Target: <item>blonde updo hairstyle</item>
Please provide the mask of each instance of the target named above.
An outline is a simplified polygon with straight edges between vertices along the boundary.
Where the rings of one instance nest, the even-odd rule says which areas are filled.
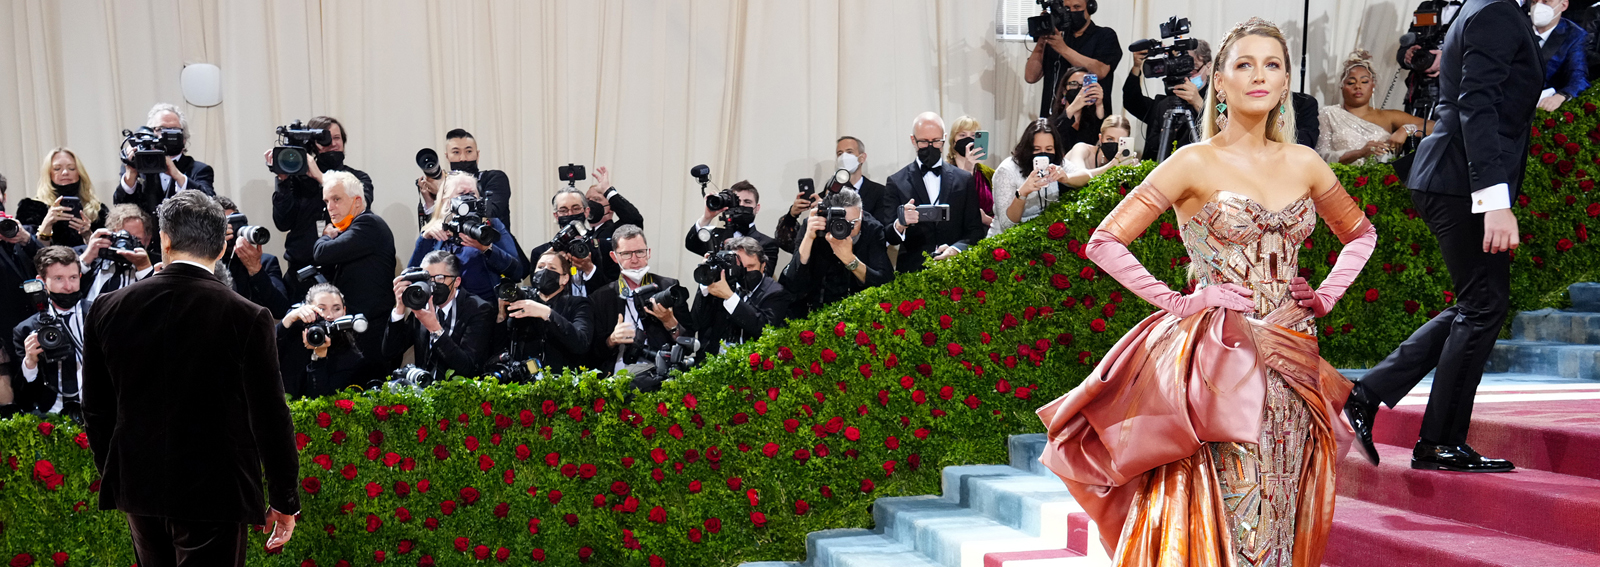
[[[1286,41],[1280,29],[1272,23],[1258,17],[1252,18],[1235,26],[1225,37],[1217,53],[1214,75],[1207,88],[1202,129],[1206,139],[1216,135],[1221,130],[1218,126],[1217,97],[1220,76],[1231,57],[1231,52],[1237,41],[1248,36],[1268,37],[1277,40],[1283,51],[1283,62],[1285,75],[1292,77],[1292,66]],[[1286,107],[1278,117],[1269,117],[1266,130],[1266,139],[1291,144],[1296,142],[1295,115],[1293,111],[1292,99],[1287,86],[1280,106]]]
[[[1371,65],[1371,55],[1367,50],[1358,48],[1349,54],[1341,65],[1341,71],[1339,82],[1342,85],[1345,80],[1349,77],[1349,73],[1354,69],[1358,67],[1366,69],[1371,76],[1377,77]]]

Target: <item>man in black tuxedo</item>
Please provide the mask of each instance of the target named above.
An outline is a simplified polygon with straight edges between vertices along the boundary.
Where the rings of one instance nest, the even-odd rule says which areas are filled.
[[[668,348],[680,337],[688,334],[689,308],[682,303],[668,307],[649,301],[648,297],[632,295],[641,286],[654,284],[660,292],[679,286],[678,280],[650,272],[651,251],[641,228],[631,225],[622,225],[615,230],[612,241],[616,249],[610,252],[611,259],[619,265],[621,276],[590,295],[594,317],[590,367],[610,373],[641,360],[642,349],[654,350]]]
[[[387,317],[389,323],[383,336],[382,359],[394,361],[400,358],[407,349],[413,349],[415,366],[430,372],[436,380],[443,379],[448,371],[464,377],[476,377],[483,371],[489,351],[491,328],[496,318],[496,308],[476,295],[459,293],[462,265],[456,256],[446,251],[433,251],[425,256],[420,267],[430,275],[437,289],[431,299],[423,309],[409,309],[400,299],[410,283],[402,276],[392,279],[393,310]]]
[[[804,193],[799,193],[785,216],[780,217],[774,235],[779,247],[784,251],[794,254],[801,237],[798,233],[803,214],[815,208],[818,201],[845,189],[851,189],[857,193],[864,209],[880,226],[892,223],[897,217],[898,205],[885,186],[865,177],[867,155],[864,148],[864,143],[852,136],[842,136],[836,143],[836,167],[834,176],[824,181],[821,193],[808,196]],[[841,171],[848,175],[848,182],[843,184],[836,181]]]
[[[25,226],[19,226],[17,234],[11,237],[0,236],[0,329],[13,329],[37,311],[21,287],[22,282],[35,277],[34,256],[43,246]],[[0,333],[0,339],[4,344],[0,346],[7,355],[0,381],[0,419],[13,412],[24,410],[18,405],[28,402],[20,396],[25,390],[25,383],[21,377],[19,361],[14,354],[19,351],[10,334]],[[3,198],[4,178],[0,176],[0,198]]]
[[[81,351],[77,346],[83,339],[83,318],[93,302],[84,298],[79,286],[80,280],[77,257],[70,248],[52,245],[41,250],[35,256],[38,277],[43,283],[48,296],[44,310],[36,313],[14,327],[10,340],[16,345],[15,354],[21,361],[21,375],[28,385],[24,390],[35,411],[67,415],[75,419],[81,418],[80,396],[83,380]],[[46,316],[52,318],[52,323],[65,332],[73,345],[67,352],[46,352],[42,347],[38,332]]]
[[[936,113],[926,112],[914,119],[911,139],[917,155],[916,160],[888,178],[887,186],[893,193],[901,211],[897,220],[885,228],[885,238],[888,245],[900,245],[897,272],[908,273],[920,271],[925,267],[923,253],[932,254],[935,261],[951,257],[981,240],[987,230],[981,219],[976,186],[971,173],[945,163],[942,157],[945,129],[942,119]],[[921,222],[915,205],[949,204],[949,218],[941,222]]]
[[[558,374],[569,368],[575,370],[587,364],[593,325],[592,307],[589,298],[572,295],[568,287],[571,281],[571,264],[559,253],[548,251],[536,259],[536,269],[529,280],[539,299],[524,299],[504,305],[507,321],[496,329],[504,339],[493,352],[507,352],[511,361],[537,360],[549,372]]]
[[[331,137],[329,145],[315,144],[316,151],[308,161],[306,174],[293,176],[278,175],[275,190],[272,196],[272,216],[276,230],[284,232],[284,259],[288,273],[297,274],[301,268],[316,263],[313,259],[313,249],[319,238],[325,234],[325,226],[339,220],[330,218],[323,201],[324,174],[342,170],[360,179],[366,204],[370,207],[373,200],[373,185],[369,175],[346,164],[344,148],[348,140],[348,133],[337,119],[325,116],[317,116],[305,123],[307,128],[328,130]],[[295,276],[286,280],[289,297],[302,297],[315,281],[301,281]],[[266,156],[267,166],[271,165],[272,153],[268,149]],[[339,285],[349,293],[353,291]]]
[[[287,295],[287,288],[278,259],[274,255],[264,252],[262,247],[240,238],[236,238],[234,223],[229,223],[226,236],[229,245],[224,259],[231,278],[231,287],[242,296],[256,304],[268,308],[275,318],[281,318],[285,316],[291,303]],[[230,216],[239,212],[236,204],[226,196],[216,196],[216,200],[223,207],[225,214]]]
[[[784,287],[765,274],[765,252],[761,243],[750,236],[728,240],[725,249],[734,252],[745,271],[743,281],[728,281],[726,272],[722,272],[718,281],[708,285],[700,285],[691,312],[691,324],[704,352],[715,354],[720,352],[722,343],[738,344],[759,338],[765,326],[781,326],[785,323],[793,297]]]
[[[1538,46],[1527,12],[1514,0],[1468,0],[1462,7],[1443,43],[1440,65],[1440,93],[1435,130],[1419,145],[1409,181],[1413,202],[1435,236],[1453,282],[1456,303],[1426,323],[1357,383],[1344,407],[1370,460],[1377,462],[1370,433],[1379,401],[1392,407],[1432,370],[1436,372],[1412,462],[1412,468],[1476,472],[1512,471],[1512,462],[1480,456],[1465,443],[1477,387],[1509,308],[1510,251],[1519,245],[1517,221],[1510,208],[1520,189],[1534,111],[1543,82]]]
[[[312,258],[322,274],[344,294],[349,312],[364,314],[368,321],[382,321],[395,306],[395,298],[391,292],[396,260],[392,232],[383,218],[370,211],[364,196],[357,188],[358,178],[351,173],[335,171],[323,175],[324,208],[334,221],[327,225],[322,236],[314,244]],[[392,368],[385,359],[368,355],[366,369],[357,377],[362,383],[381,379]],[[363,353],[376,353],[382,349],[380,334],[375,332],[360,333],[357,340],[358,346]]]
[[[185,189],[196,189],[213,196],[215,173],[213,168],[187,154],[187,142],[190,136],[187,120],[177,106],[167,103],[157,103],[149,112],[146,127],[160,129],[180,129],[183,133],[184,147],[175,155],[166,156],[166,171],[156,174],[160,186],[150,186],[146,176],[141,176],[138,171],[124,166],[118,190],[113,194],[113,204],[134,203],[147,214],[153,217],[159,204],[164,200]]]
[[[703,256],[713,250],[713,240],[722,235],[724,244],[738,238],[749,237],[759,242],[764,252],[764,274],[771,278],[778,260],[779,246],[772,237],[762,233],[755,227],[755,220],[760,211],[760,193],[749,181],[738,181],[728,188],[740,199],[734,212],[721,228],[715,226],[718,217],[731,208],[727,207],[714,210],[707,206],[702,217],[691,226],[685,239],[685,248],[692,253]]]
[[[894,273],[883,238],[883,229],[872,216],[864,214],[861,199],[853,190],[845,189],[823,201],[823,208],[845,208],[845,220],[853,225],[848,239],[836,239],[825,231],[827,218],[812,214],[797,251],[783,271],[780,281],[794,297],[788,317],[798,319],[830,303],[872,287],[893,281]]]
[[[153,245],[155,224],[154,218],[135,205],[121,204],[111,207],[105,228],[94,231],[87,243],[73,248],[78,255],[84,270],[83,288],[85,297],[91,300],[149,276],[155,271],[153,261],[160,261],[151,255],[147,249]],[[136,239],[134,250],[112,251],[113,234],[124,230]],[[109,251],[115,258],[101,257]]]
[[[186,565],[243,565],[246,554],[245,525],[263,523],[274,528],[266,548],[279,548],[290,539],[300,507],[297,453],[292,422],[278,373],[273,316],[264,308],[244,300],[216,278],[211,269],[224,253],[225,218],[220,206],[202,192],[189,189],[167,200],[159,209],[164,268],[155,275],[103,297],[93,305],[83,326],[83,409],[86,431],[100,477],[99,508],[120,510],[126,515],[139,565],[146,567]],[[262,470],[270,493],[270,508],[263,503]]]
[[[575,223],[582,234],[586,235],[590,250],[586,256],[579,257],[566,250],[559,251],[575,270],[568,288],[571,293],[580,297],[590,297],[592,293],[615,281],[621,270],[609,254],[613,243],[611,237],[602,235],[599,227],[592,225],[589,221],[600,216],[592,203],[586,202],[584,193],[568,186],[559,190],[552,198],[552,211],[557,233]],[[532,247],[529,251],[530,258],[537,258],[552,249],[552,240]]]
[[[586,193],[587,204],[591,215],[599,215],[600,222],[592,227],[597,239],[609,241],[617,227],[629,224],[643,228],[644,218],[637,208],[621,194],[610,182],[610,172],[606,166],[595,167],[595,184],[590,186]]]

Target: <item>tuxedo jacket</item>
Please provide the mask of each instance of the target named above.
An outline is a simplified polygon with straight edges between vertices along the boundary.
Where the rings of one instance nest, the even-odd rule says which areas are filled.
[[[690,325],[694,330],[704,352],[719,353],[723,341],[736,344],[759,338],[765,325],[782,326],[786,320],[793,297],[782,285],[768,277],[764,276],[755,290],[742,296],[731,312],[725,306],[725,300],[700,292],[695,292]]]
[[[113,204],[133,203],[149,214],[156,217],[157,209],[164,200],[174,194],[177,189],[175,180],[170,180],[162,187],[150,187],[146,182],[146,176],[140,175],[131,193],[123,191],[119,186],[114,189]],[[215,196],[213,185],[215,173],[212,167],[188,155],[183,155],[174,161],[174,166],[188,178],[186,189],[199,190],[208,195]],[[126,171],[126,165],[122,171]]]
[[[320,236],[314,244],[314,263],[320,267],[322,274],[344,294],[348,312],[365,314],[369,321],[384,321],[394,306],[393,282],[396,262],[394,242],[390,228],[381,217],[369,210],[356,215],[347,229],[335,237]]]
[[[456,290],[452,315],[440,322],[447,331],[436,340],[431,340],[428,332],[411,312],[399,321],[390,321],[385,330],[382,347],[383,358],[392,361],[400,358],[407,349],[412,349],[416,367],[431,371],[436,379],[444,379],[446,370],[454,371],[457,376],[476,377],[483,371],[489,348],[491,328],[497,317],[497,309],[479,297]],[[388,321],[391,316],[385,315],[383,320]]]
[[[1440,101],[1436,109],[1437,118],[1433,132],[1419,144],[1408,186],[1416,190],[1468,197],[1472,192],[1506,182],[1511,200],[1519,194],[1535,109],[1544,80],[1537,39],[1526,15],[1514,0],[1468,0],[1459,11],[1442,44],[1439,79]]]
[[[885,186],[863,176],[861,187],[857,191],[862,201],[863,214],[872,217],[879,225],[887,225],[898,218],[897,209],[898,205]],[[799,233],[799,218],[786,214],[780,218],[774,233],[774,239],[781,250],[794,254],[798,243],[803,240],[803,235]],[[825,188],[824,193],[833,192],[831,178]]]
[[[590,298],[593,312],[593,325],[590,352],[590,366],[607,373],[613,369],[617,354],[616,348],[607,346],[607,340],[615,328],[618,316],[626,312],[625,303],[634,300],[622,298],[621,289],[626,285],[620,279],[611,281],[591,294]],[[674,329],[669,329],[656,318],[645,313],[640,313],[639,317],[644,327],[644,332],[635,334],[635,344],[642,342],[645,347],[653,350],[672,345]],[[680,336],[689,331],[690,317],[690,306],[684,305],[674,309],[674,315],[679,325]],[[663,290],[679,284],[674,278],[647,273],[641,285],[655,283]]]
[[[273,318],[267,309],[243,299],[205,269],[180,263],[95,301],[85,322],[83,411],[88,438],[102,480],[99,507],[134,514],[197,521],[260,524],[266,515],[262,491],[264,471],[272,509],[287,514],[299,513],[299,465],[293,427],[279,376]]]
[[[984,238],[987,229],[981,220],[977,189],[972,174],[947,163],[941,164],[940,193],[937,202],[931,202],[918,164],[912,163],[889,177],[887,185],[894,195],[894,207],[901,207],[914,198],[917,205],[936,204],[949,204],[950,218],[942,222],[920,222],[907,228],[903,238],[895,231],[894,220],[884,226],[886,244],[900,246],[896,270],[901,273],[915,272],[924,269],[924,253],[932,254],[940,245],[951,245],[963,251]]]
[[[772,237],[762,233],[756,229],[752,228],[750,233],[743,235],[753,238],[762,246],[765,263],[764,274],[768,277],[773,277],[778,258],[780,247],[777,241]],[[688,251],[702,257],[712,251],[709,243],[699,239],[697,226],[691,225],[685,241],[685,246]]]

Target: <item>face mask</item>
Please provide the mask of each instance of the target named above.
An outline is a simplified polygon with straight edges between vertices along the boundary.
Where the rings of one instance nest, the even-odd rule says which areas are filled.
[[[1556,12],[1549,6],[1539,2],[1532,7],[1532,23],[1537,27],[1544,27],[1549,25],[1556,20]]]
[[[58,197],[59,196],[78,196],[80,191],[81,181],[79,181],[63,185],[52,183],[52,185]]]
[[[1063,96],[1063,106],[1071,104],[1071,102],[1077,98],[1082,89],[1068,89]]]
[[[598,202],[593,200],[588,200],[586,204],[588,216],[587,217],[587,222],[592,225],[599,223],[606,213],[604,204]]]
[[[1117,157],[1116,153],[1119,146],[1117,142],[1103,142],[1099,144],[1100,150],[1105,160],[1109,161]]]
[[[646,266],[636,269],[622,269],[621,273],[623,276],[636,283],[641,282],[649,270],[648,264]]]
[[[917,157],[923,168],[932,168],[940,160],[940,149],[932,146],[928,146],[917,149]]]
[[[352,224],[354,215],[352,214],[347,214],[344,218],[334,221],[333,223],[336,228],[342,232],[348,229],[351,224]]]
[[[581,212],[563,216],[558,216],[556,220],[558,230],[567,226],[574,222],[580,223],[580,225],[586,221],[586,214]]]
[[[432,303],[436,306],[443,306],[449,299],[450,295],[453,290],[452,286],[441,284],[435,284],[432,291]]]
[[[69,293],[65,293],[49,292],[49,296],[52,302],[58,307],[70,308],[78,303],[82,295],[82,289]]]
[[[340,151],[325,151],[317,154],[315,158],[316,163],[319,169],[323,171],[342,169],[344,157],[344,152]]]
[[[561,288],[560,275],[555,271],[541,268],[534,272],[530,280],[534,289],[543,295],[550,295],[555,293]]]
[[[470,174],[476,174],[479,172],[477,164],[477,160],[472,160],[468,161],[453,161],[449,162],[451,171],[458,171]]]
[[[1204,92],[1205,82],[1203,74],[1201,75],[1196,75],[1189,78],[1189,82],[1202,92]]]
[[[763,274],[759,271],[746,271],[743,275],[741,279],[740,285],[742,289],[747,290],[753,289],[760,284]]]
[[[839,155],[836,161],[838,169],[847,171],[852,174],[856,172],[860,164],[859,157],[851,153],[844,153]]]

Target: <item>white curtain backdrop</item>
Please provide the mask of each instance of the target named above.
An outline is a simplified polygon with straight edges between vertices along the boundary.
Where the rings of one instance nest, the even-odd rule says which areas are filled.
[[[686,228],[704,209],[688,168],[708,163],[717,187],[746,178],[763,192],[758,226],[768,232],[794,195],[796,178],[828,175],[837,136],[854,135],[866,142],[868,176],[880,180],[911,160],[910,121],[919,111],[936,110],[948,121],[971,114],[993,133],[991,165],[997,165],[1038,106],[1040,87],[1021,81],[1031,43],[995,39],[995,0],[225,0],[7,0],[0,7],[8,40],[0,43],[0,109],[0,171],[9,179],[8,204],[32,195],[45,151],[60,144],[78,150],[102,200],[114,190],[121,129],[141,126],[152,103],[173,101],[185,109],[191,126],[190,154],[217,167],[219,193],[233,197],[257,223],[269,220],[272,183],[260,156],[273,145],[275,126],[321,114],[338,117],[348,130],[347,163],[370,173],[377,187],[374,207],[393,227],[401,259],[409,256],[415,234],[414,154],[420,147],[442,148],[443,132],[459,126],[474,133],[483,152],[479,167],[505,170],[513,181],[513,229],[524,246],[538,244],[553,231],[547,198],[559,187],[555,168],[568,162],[612,168],[614,184],[644,212],[658,272],[686,276],[695,259],[681,248]],[[1393,53],[1413,6],[1397,0],[1311,0],[1309,91],[1326,104],[1338,101],[1332,74],[1350,48],[1367,47],[1376,57],[1379,102],[1394,70]],[[1297,66],[1303,33],[1302,3],[1230,0],[1107,0],[1093,19],[1116,30],[1122,44],[1157,35],[1157,24],[1173,14],[1190,18],[1195,36],[1216,42],[1231,25],[1257,14],[1284,27]],[[191,62],[220,66],[224,102],[208,109],[183,102],[178,73]],[[1118,109],[1129,60],[1126,56],[1110,86]],[[1388,105],[1397,108],[1401,84]]]

